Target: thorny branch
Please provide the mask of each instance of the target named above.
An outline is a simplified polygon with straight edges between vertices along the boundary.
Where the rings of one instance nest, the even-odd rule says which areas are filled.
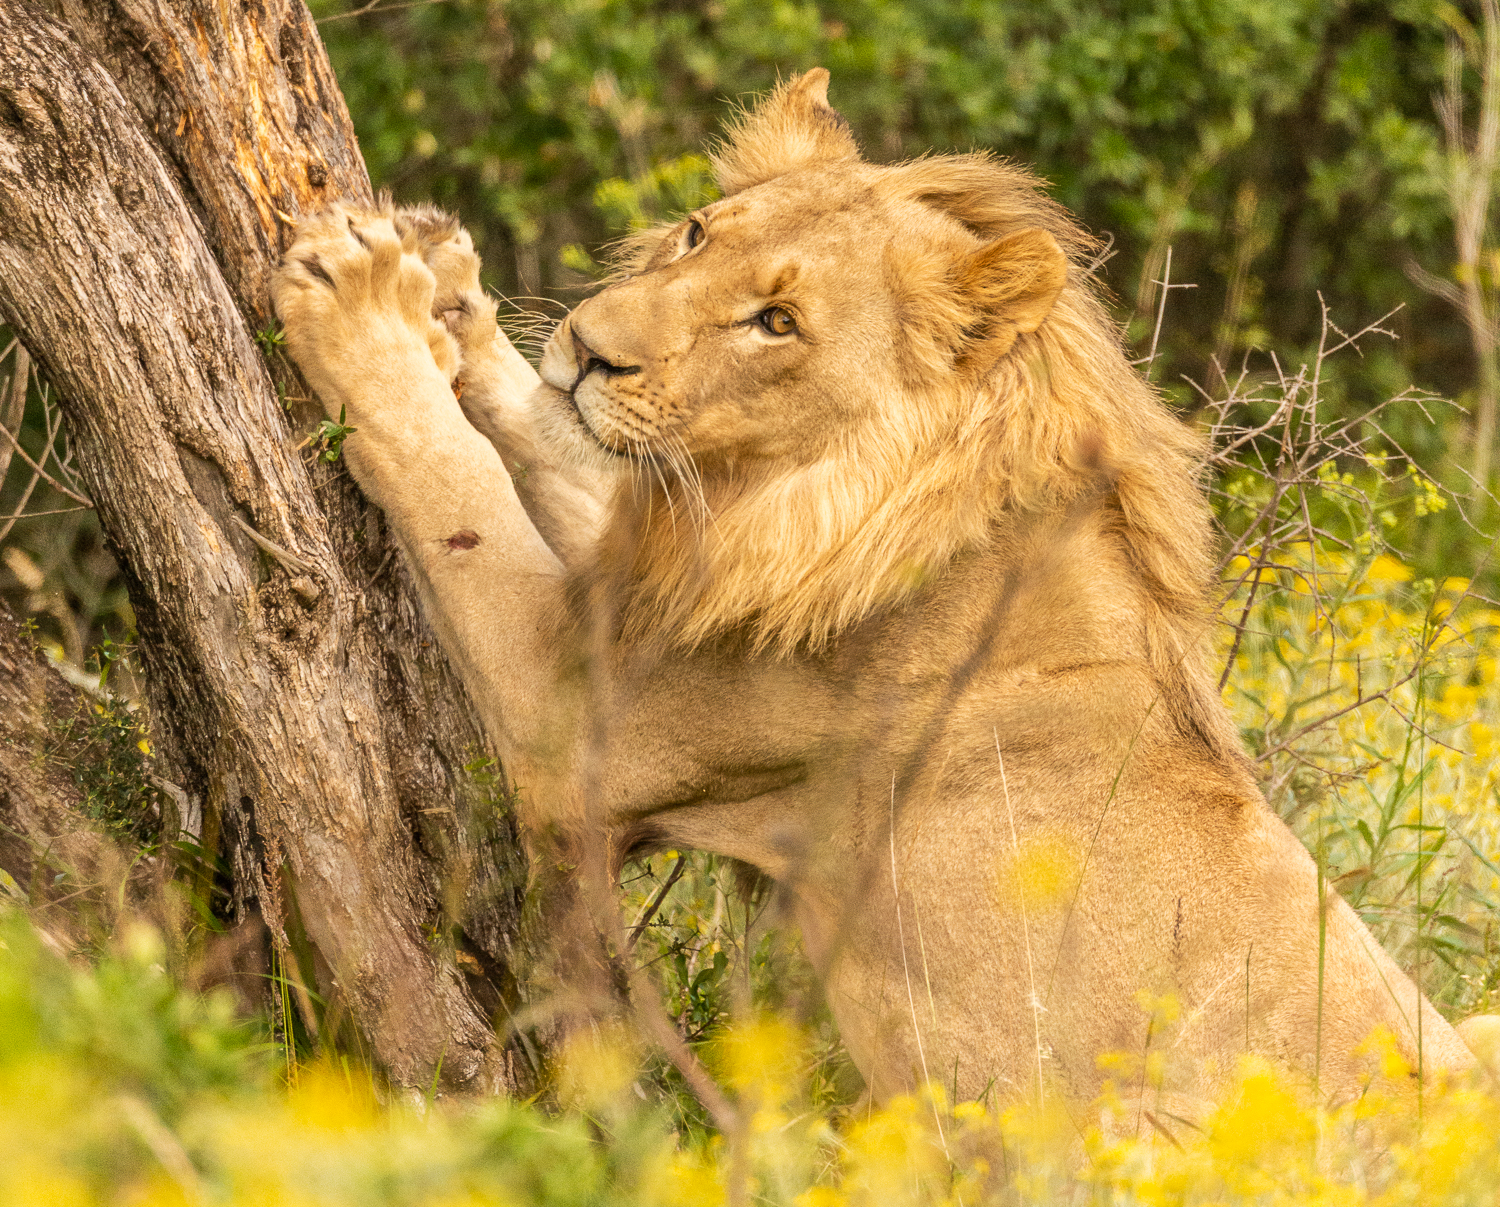
[[[1404,476],[1424,483],[1416,463],[1381,421],[1388,407],[1409,404],[1425,411],[1439,400],[1411,389],[1353,416],[1325,418],[1320,414],[1324,371],[1327,360],[1373,336],[1394,337],[1385,325],[1395,311],[1351,333],[1338,327],[1321,297],[1323,324],[1319,346],[1311,362],[1291,373],[1272,355],[1270,373],[1252,373],[1247,360],[1233,379],[1218,365],[1224,393],[1215,396],[1193,381],[1212,446],[1207,462],[1226,540],[1219,566],[1221,591],[1217,613],[1235,604],[1229,645],[1218,686],[1223,690],[1250,625],[1257,598],[1266,589],[1290,586],[1307,595],[1321,625],[1334,626],[1338,601],[1325,582],[1339,567],[1319,567],[1318,550],[1340,549],[1371,560],[1382,549],[1379,493]],[[1424,671],[1463,603],[1475,594],[1471,583],[1442,617],[1430,613],[1423,637],[1409,665],[1378,690],[1358,690],[1354,701],[1332,708],[1261,749],[1255,757],[1264,764],[1285,753],[1297,757],[1299,744],[1341,717],[1379,702],[1396,709],[1395,694]],[[1358,516],[1354,538],[1315,521],[1314,500],[1337,499]],[[1350,483],[1339,470],[1357,467],[1367,480]]]

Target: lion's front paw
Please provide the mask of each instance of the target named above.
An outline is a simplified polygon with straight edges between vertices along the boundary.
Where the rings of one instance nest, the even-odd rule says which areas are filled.
[[[394,226],[409,250],[420,256],[435,277],[433,313],[457,339],[466,361],[494,340],[496,307],[483,291],[479,278],[481,260],[475,251],[472,238],[455,217],[433,206],[420,205],[398,208],[393,215]]]
[[[346,402],[361,382],[380,376],[379,368],[389,365],[397,375],[411,367],[406,358],[428,355],[448,381],[457,375],[461,358],[455,340],[432,313],[436,285],[433,271],[404,243],[389,212],[368,212],[338,204],[303,221],[272,282],[273,304],[285,330],[288,349],[328,407]]]

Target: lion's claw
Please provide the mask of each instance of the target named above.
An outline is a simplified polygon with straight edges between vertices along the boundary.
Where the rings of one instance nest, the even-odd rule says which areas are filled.
[[[455,217],[428,204],[396,209],[392,221],[408,250],[420,257],[435,276],[433,314],[458,341],[466,356],[480,344],[493,341],[496,307],[483,291],[479,277],[481,261],[474,249],[472,238]]]
[[[339,203],[302,221],[273,281],[273,303],[285,329],[289,349],[327,405],[344,398],[376,359],[424,346],[449,381],[458,374],[461,359],[458,346],[446,327],[434,318],[435,276],[416,251],[418,244],[399,233],[395,215],[387,209],[367,211]]]

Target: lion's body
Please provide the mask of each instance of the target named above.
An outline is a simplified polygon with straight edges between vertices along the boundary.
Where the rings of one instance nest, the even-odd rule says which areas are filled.
[[[1466,1049],[1339,899],[1329,897],[1322,947],[1313,861],[1262,800],[1202,660],[1210,535],[1193,440],[1130,367],[1079,263],[1089,242],[1025,174],[978,156],[867,166],[809,73],[751,115],[719,157],[726,197],[683,225],[639,237],[632,274],[577,309],[549,343],[540,384],[495,333],[464,243],[424,219],[360,218],[357,243],[337,215],[302,234],[277,289],[291,347],[328,406],[360,429],[345,445],[356,475],[399,532],[439,626],[519,784],[535,840],[612,870],[630,850],[692,845],[749,861],[787,887],[852,1055],[879,1094],[935,1079],[962,1097],[1053,1083],[1084,1099],[1099,1088],[1101,1053],[1134,1053],[1172,1094],[1202,1094],[1249,1049],[1313,1072],[1334,1093],[1355,1093],[1370,1062],[1356,1049],[1380,1025],[1426,1067],[1467,1065]],[[462,411],[447,387],[447,349],[418,252],[425,252],[463,357]]]

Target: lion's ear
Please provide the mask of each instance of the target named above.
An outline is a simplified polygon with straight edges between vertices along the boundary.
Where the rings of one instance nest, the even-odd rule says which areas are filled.
[[[1056,239],[1043,229],[1030,228],[1002,237],[969,254],[959,265],[956,282],[966,307],[975,318],[966,328],[969,343],[960,355],[961,362],[979,372],[985,371],[1012,347],[1018,337],[1037,330],[1050,314],[1067,279],[1068,261]]]
[[[779,85],[768,97],[738,120],[712,158],[721,190],[727,196],[800,168],[841,161],[858,161],[860,152],[845,119],[827,103],[827,92],[830,76],[825,68],[814,68]]]

